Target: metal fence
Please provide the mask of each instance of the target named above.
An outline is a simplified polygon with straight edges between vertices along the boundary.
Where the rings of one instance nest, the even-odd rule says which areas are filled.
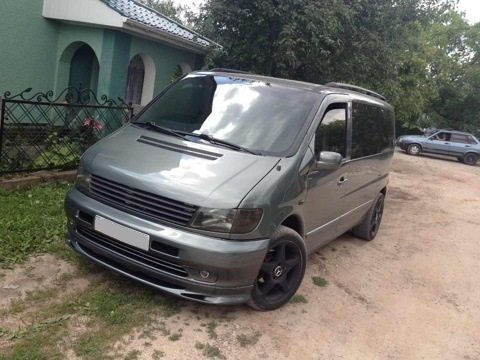
[[[90,89],[84,89],[69,87],[63,91],[54,99],[52,91],[41,93],[28,97],[31,88],[12,96],[10,92],[6,92],[0,100],[0,175],[10,173],[51,169],[70,169],[76,167],[82,153],[94,143],[117,129],[130,120],[132,116],[132,109],[120,98],[116,101],[104,95],[99,99]]]

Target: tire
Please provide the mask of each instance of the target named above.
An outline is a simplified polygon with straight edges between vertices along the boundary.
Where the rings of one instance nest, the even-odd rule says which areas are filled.
[[[466,153],[463,158],[463,162],[468,165],[472,165],[472,166],[476,164],[478,159],[478,155],[474,153]]]
[[[383,216],[384,204],[384,197],[383,193],[379,193],[376,198],[372,206],[369,210],[363,221],[357,226],[352,229],[353,234],[357,237],[364,240],[370,241],[374,239],[378,232],[381,222]]]
[[[464,161],[463,157],[457,157],[457,160],[462,163],[464,162]]]
[[[276,309],[288,302],[295,293],[302,282],[305,272],[307,261],[307,256],[306,247],[303,240],[300,235],[293,230],[281,225],[273,235],[269,249],[262,264],[257,277],[255,281],[251,296],[247,303],[251,307],[260,311],[268,311]]]
[[[406,152],[410,155],[419,155],[421,151],[422,150],[420,145],[416,144],[412,144],[408,146]]]

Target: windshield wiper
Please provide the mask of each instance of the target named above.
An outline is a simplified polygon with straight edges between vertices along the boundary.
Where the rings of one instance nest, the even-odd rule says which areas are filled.
[[[212,144],[221,145],[229,148],[233,150],[246,152],[255,155],[262,155],[260,154],[252,151],[248,149],[233,143],[229,142],[225,140],[219,139],[207,134],[202,134],[190,133],[192,134],[188,134],[188,135],[197,137],[201,139],[209,142]]]
[[[133,125],[136,125],[145,126],[152,130],[154,130],[165,134],[175,136],[184,139],[184,135],[181,135],[181,133],[170,129],[165,127],[163,127],[152,122],[148,121],[149,122],[132,122]]]

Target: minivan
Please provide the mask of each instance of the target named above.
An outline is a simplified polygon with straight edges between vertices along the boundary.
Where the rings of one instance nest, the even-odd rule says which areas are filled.
[[[347,231],[362,239],[371,240],[379,233],[394,147],[394,111],[383,96],[364,88],[340,83],[321,85],[217,69],[190,73],[171,84],[127,124],[88,149],[81,158],[74,188],[68,192],[65,202],[68,226],[67,243],[78,253],[107,268],[171,294],[204,303],[227,304],[245,303],[260,311],[273,310],[285,304],[296,292],[303,279],[309,254]]]

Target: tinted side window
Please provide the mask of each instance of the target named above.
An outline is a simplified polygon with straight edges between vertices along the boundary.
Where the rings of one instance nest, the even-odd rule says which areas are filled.
[[[351,158],[354,159],[380,153],[392,147],[394,139],[394,123],[393,114],[389,111],[373,105],[353,102],[352,107],[352,154]]]
[[[460,143],[469,144],[469,141],[467,136],[466,135],[456,134],[452,134],[451,137],[451,141],[453,142]]]
[[[344,157],[346,157],[346,120],[347,104],[331,104],[328,108],[316,133],[315,138],[315,153],[317,154],[322,151],[330,151],[339,153]]]

